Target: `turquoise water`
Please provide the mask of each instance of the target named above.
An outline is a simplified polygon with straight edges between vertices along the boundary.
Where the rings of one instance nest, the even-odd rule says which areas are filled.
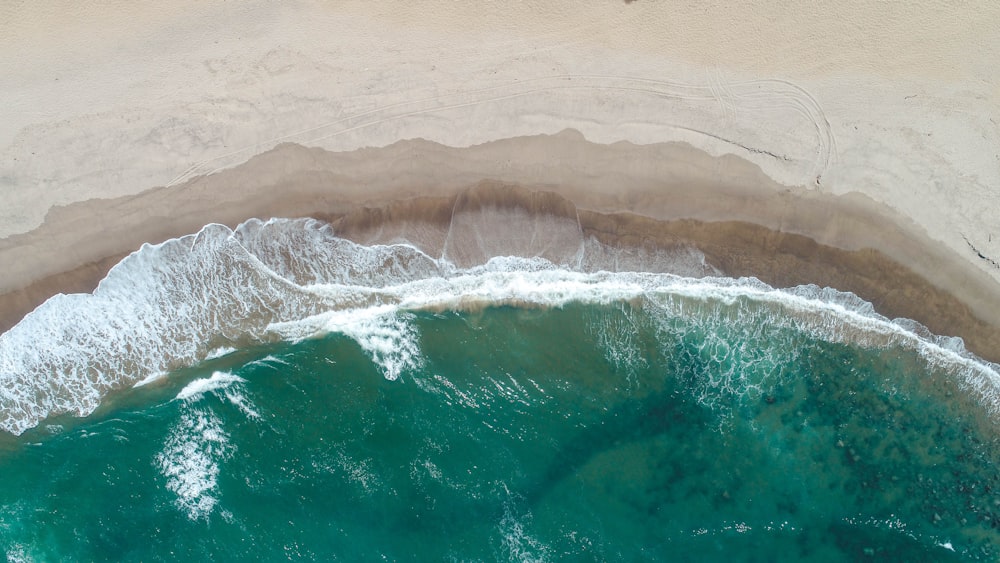
[[[93,295],[56,296],[0,339],[0,548],[9,561],[96,560],[593,561],[900,561],[997,560],[1000,555],[998,368],[967,353],[959,340],[936,337],[911,321],[886,319],[853,295],[813,286],[777,290],[754,280],[703,276],[694,251],[660,260],[684,275],[598,271],[614,251],[583,240],[573,263],[507,257],[465,270],[406,245],[366,247],[344,241],[316,221],[249,222],[234,231],[221,226],[139,251],[114,268]]]
[[[999,552],[995,423],[974,398],[956,390],[949,375],[900,345],[871,350],[823,341],[791,327],[733,322],[758,305],[745,299],[726,305],[690,301],[687,316],[668,316],[652,302],[640,300],[550,308],[487,307],[474,312],[396,313],[419,352],[394,381],[356,340],[337,333],[293,343],[276,343],[241,350],[120,395],[86,419],[56,419],[9,442],[0,457],[0,538],[11,560],[309,559],[336,560],[700,560],[705,561],[994,559]]]

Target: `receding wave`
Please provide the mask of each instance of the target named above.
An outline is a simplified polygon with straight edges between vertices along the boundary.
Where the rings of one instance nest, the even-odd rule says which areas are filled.
[[[812,337],[866,347],[904,346],[918,351],[926,362],[951,373],[956,384],[976,393],[992,414],[1000,408],[998,367],[967,353],[960,339],[937,337],[913,321],[886,319],[855,295],[810,285],[780,291],[752,278],[697,277],[708,271],[694,249],[685,249],[674,256],[656,256],[659,273],[609,271],[634,262],[634,254],[582,238],[573,263],[558,264],[538,257],[494,257],[483,264],[460,268],[445,258],[434,258],[409,245],[363,246],[338,237],[329,225],[311,219],[248,221],[234,230],[221,225],[207,225],[199,233],[143,247],[115,266],[92,294],[58,295],[46,302],[0,338],[0,429],[18,435],[51,416],[67,413],[84,416],[92,412],[109,393],[250,343],[301,339],[336,331],[354,339],[390,380],[420,366],[419,335],[408,317],[418,311],[473,310],[494,306],[557,307],[573,302],[598,303],[630,302],[648,309],[665,322],[680,315],[739,327],[784,326],[809,333]],[[628,327],[614,327],[607,337],[628,340]],[[710,354],[728,354],[725,342],[717,342]],[[209,387],[226,383],[224,376],[198,384]],[[629,361],[628,345],[617,347],[624,355],[614,361]],[[726,385],[724,373],[710,385]]]

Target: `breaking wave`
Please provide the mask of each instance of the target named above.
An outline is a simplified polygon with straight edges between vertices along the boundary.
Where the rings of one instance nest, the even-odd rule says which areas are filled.
[[[302,339],[335,331],[354,339],[391,380],[420,367],[419,335],[409,317],[417,311],[474,310],[492,306],[557,307],[573,302],[598,303],[632,302],[654,312],[660,320],[680,316],[748,326],[786,326],[826,340],[866,347],[903,346],[917,351],[930,364],[950,371],[957,385],[977,393],[992,414],[1000,408],[1000,368],[968,353],[960,339],[934,336],[914,321],[886,319],[856,295],[811,285],[779,290],[752,278],[699,277],[712,272],[690,248],[671,256],[656,256],[658,273],[609,271],[634,262],[632,255],[582,238],[575,264],[555,264],[542,258],[494,257],[484,264],[463,268],[407,245],[364,246],[337,237],[330,225],[309,219],[250,220],[233,230],[219,224],[208,225],[198,233],[141,248],[113,268],[92,294],[56,295],[0,337],[0,429],[18,435],[52,416],[67,413],[84,416],[93,411],[108,393],[252,343]],[[195,517],[211,509],[210,478],[177,471],[178,495],[193,502],[188,508]],[[187,386],[177,398],[192,401],[208,390],[228,391],[234,404],[241,403],[231,385],[239,382],[221,375]],[[629,327],[613,327],[622,352],[613,362],[639,362],[642,357],[628,347]],[[166,449],[173,452],[202,450],[179,437]],[[705,353],[728,354],[724,341]],[[211,425],[211,421],[192,418],[189,425]],[[175,468],[174,455],[165,455],[163,463]]]

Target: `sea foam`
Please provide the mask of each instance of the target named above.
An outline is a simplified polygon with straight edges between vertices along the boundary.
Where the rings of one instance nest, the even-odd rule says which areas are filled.
[[[260,415],[246,396],[243,388],[246,380],[236,375],[224,372],[214,372],[210,377],[197,379],[187,384],[174,399],[183,402],[178,420],[173,426],[156,458],[156,464],[162,476],[166,478],[166,488],[175,494],[174,504],[192,520],[207,519],[219,501],[218,480],[222,464],[234,454],[235,448],[218,415],[199,403],[206,395],[213,394],[233,405],[249,419],[260,419]]]
[[[974,390],[994,414],[1000,409],[999,367],[968,354],[960,339],[937,337],[913,321],[888,319],[875,312],[870,304],[849,293],[809,285],[779,291],[753,278],[687,277],[711,272],[695,250],[639,256],[585,240],[576,270],[535,257],[496,257],[473,267],[459,268],[442,258],[434,258],[407,244],[364,246],[337,237],[329,225],[310,219],[249,221],[232,230],[222,225],[208,225],[196,234],[142,247],[113,268],[92,294],[56,295],[0,337],[0,429],[17,435],[56,414],[71,413],[82,417],[93,411],[108,393],[249,343],[301,339],[337,331],[355,340],[391,380],[420,365],[419,336],[410,319],[414,311],[471,311],[491,306],[560,307],[572,302],[593,303],[638,302],[668,317],[728,306],[734,322],[775,323],[805,331],[818,338],[868,347],[901,345],[918,351],[929,363],[950,370],[957,385]],[[654,257],[656,270],[680,273],[612,272]]]
[[[180,391],[176,397],[177,400],[198,401],[205,393],[213,391],[225,390],[235,383],[245,383],[244,379],[235,375],[223,372],[216,372],[209,378],[198,379],[189,383]]]
[[[156,465],[166,480],[166,487],[175,495],[174,504],[192,520],[205,519],[211,514],[218,502],[218,478],[221,470],[220,464],[231,456],[234,450],[219,418],[209,411],[192,409],[182,413],[181,417],[173,428],[156,460]]]

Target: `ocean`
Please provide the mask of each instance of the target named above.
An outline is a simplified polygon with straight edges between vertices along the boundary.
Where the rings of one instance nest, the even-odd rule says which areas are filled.
[[[113,269],[92,295],[57,295],[0,338],[0,546],[9,561],[90,560],[591,561],[992,561],[1000,557],[1000,449],[998,445],[999,367],[967,353],[959,339],[937,337],[913,321],[886,319],[855,295],[813,285],[777,290],[755,279],[684,275],[698,269],[696,252],[676,256],[674,273],[611,271],[588,265],[585,244],[576,263],[556,264],[537,258],[497,257],[477,267],[459,268],[407,245],[365,247],[336,237],[330,226],[311,220],[249,221],[235,230],[212,224],[198,234],[142,248]]]

